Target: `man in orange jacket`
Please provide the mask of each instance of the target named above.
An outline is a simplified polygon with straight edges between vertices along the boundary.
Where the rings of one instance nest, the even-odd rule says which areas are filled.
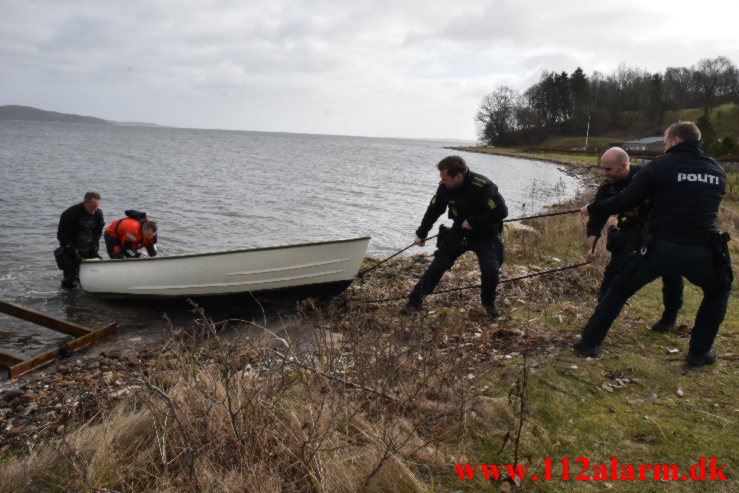
[[[134,211],[126,211],[127,217],[113,221],[103,234],[108,254],[111,259],[138,258],[149,256],[153,257],[157,255],[156,245],[158,228],[155,222],[147,218],[145,213]],[[145,248],[147,253],[137,251],[141,248]]]

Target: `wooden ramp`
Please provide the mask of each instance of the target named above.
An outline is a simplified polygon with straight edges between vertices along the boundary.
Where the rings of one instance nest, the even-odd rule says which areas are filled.
[[[64,355],[87,346],[117,331],[117,323],[112,323],[100,329],[94,329],[82,326],[63,320],[54,318],[34,310],[0,300],[0,312],[75,337],[74,339],[65,342],[58,347],[45,353],[29,358],[9,351],[0,351],[0,366],[8,368],[10,378],[16,377],[28,371],[58,358]]]

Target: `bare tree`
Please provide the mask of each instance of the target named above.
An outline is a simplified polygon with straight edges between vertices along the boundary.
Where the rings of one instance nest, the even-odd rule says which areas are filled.
[[[700,60],[694,70],[694,74],[696,81],[696,87],[698,92],[705,117],[710,118],[713,109],[721,98],[725,96],[731,96],[737,77],[737,68],[727,57],[720,56],[712,59],[707,58]]]
[[[685,67],[668,67],[665,71],[664,79],[665,91],[665,97],[670,108],[677,109],[688,107],[693,97],[693,71]]]
[[[481,103],[480,108],[476,116],[476,120],[478,124],[480,141],[488,145],[498,145],[506,142],[506,139],[516,130],[517,124],[515,119],[518,94],[512,89],[506,86],[502,86],[484,97]]]

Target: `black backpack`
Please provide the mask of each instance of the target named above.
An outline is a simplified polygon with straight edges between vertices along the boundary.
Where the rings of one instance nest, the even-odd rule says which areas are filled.
[[[135,210],[128,210],[124,211],[126,216],[133,219],[137,220],[142,223],[146,222],[148,220],[147,215],[145,212],[143,212]]]

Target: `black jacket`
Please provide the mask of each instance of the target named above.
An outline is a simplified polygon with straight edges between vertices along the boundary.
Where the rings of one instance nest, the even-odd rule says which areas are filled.
[[[606,180],[599,185],[594,200],[595,204],[614,196],[625,188],[642,168],[642,166],[636,165],[630,165],[629,174],[623,179],[613,183]],[[648,216],[648,202],[639,206],[637,215],[626,215],[624,212],[619,214],[617,220],[617,227],[627,229],[635,229],[643,226]],[[588,237],[593,236],[600,237],[602,230],[609,218],[608,214],[599,215],[591,213],[587,223],[586,230]]]
[[[687,244],[706,244],[717,231],[716,220],[720,204],[726,189],[726,173],[716,162],[703,154],[698,141],[686,141],[676,145],[644,167],[624,190],[613,197],[606,200],[591,204],[587,207],[591,214],[601,215],[627,211],[641,204],[645,199],[649,199],[651,210],[648,221],[649,231],[655,239]]]
[[[458,188],[451,190],[440,184],[425,213],[420,226],[415,233],[420,238],[426,238],[435,221],[449,208],[449,216],[454,222],[454,227],[460,227],[466,219],[472,227],[471,234],[480,237],[491,235],[496,235],[502,232],[502,220],[509,214],[504,200],[495,184],[483,175],[468,171],[463,182]]]
[[[83,202],[70,207],[61,214],[58,227],[57,238],[61,246],[66,248],[71,247],[83,253],[98,251],[100,238],[102,234],[104,223],[103,211],[99,209],[91,215],[84,209]]]

